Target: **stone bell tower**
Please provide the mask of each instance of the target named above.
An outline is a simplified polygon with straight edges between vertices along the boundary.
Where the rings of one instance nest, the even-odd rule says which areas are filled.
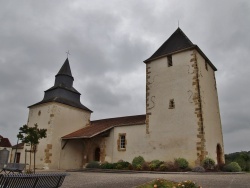
[[[77,130],[89,124],[90,118],[92,111],[80,103],[80,93],[73,87],[73,83],[74,79],[72,75],[68,58],[67,58],[55,78],[54,86],[47,90],[45,92],[43,100],[39,102],[28,107],[29,111],[28,126],[33,126],[37,123],[39,128],[43,128],[47,129],[47,138],[41,140],[38,146],[36,156],[36,167],[41,168],[59,169],[60,165],[60,152],[62,148],[61,137],[69,133]]]
[[[223,139],[217,92],[215,76],[216,67],[212,63],[197,45],[193,44],[179,27],[151,57],[144,61],[146,65],[146,134],[153,140],[150,144],[157,148],[157,155],[162,156],[161,160],[173,160],[174,158],[183,157],[187,159],[191,165],[199,164],[206,157],[212,158],[218,163],[222,163],[224,159]],[[160,157],[153,156],[158,159]]]

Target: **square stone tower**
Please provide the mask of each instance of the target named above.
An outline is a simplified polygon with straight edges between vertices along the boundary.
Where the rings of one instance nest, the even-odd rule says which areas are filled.
[[[215,160],[219,164],[224,162],[224,158],[223,139],[217,92],[215,76],[216,67],[212,63],[197,45],[193,44],[179,27],[156,52],[151,57],[144,61],[146,65],[146,133],[149,139],[149,145],[153,145],[156,150],[156,155],[152,158],[164,160],[173,160],[174,158],[183,157],[187,159],[192,166],[200,164],[205,157],[209,157]]]
[[[45,91],[45,94],[43,100],[33,105],[29,106],[28,126],[34,126],[34,124],[38,124],[38,128],[43,128],[47,129],[47,138],[41,139],[37,148],[36,157],[36,168],[55,169],[60,169],[60,154],[63,147],[61,140],[61,137],[71,132],[75,131],[84,127],[90,123],[90,116],[92,111],[80,103],[80,93],[73,87],[73,83],[74,79],[71,73],[69,62],[67,58],[58,73],[55,77],[55,81],[54,86],[49,89]],[[72,158],[68,160],[71,166],[81,166],[82,158]],[[72,152],[79,152],[82,148],[81,144],[76,146],[72,147]]]

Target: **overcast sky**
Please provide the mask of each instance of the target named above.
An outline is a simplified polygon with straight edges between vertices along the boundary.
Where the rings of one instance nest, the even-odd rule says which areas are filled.
[[[199,46],[217,68],[216,76],[224,138],[225,153],[239,151],[250,150],[250,64],[249,60],[250,48],[250,0],[202,0],[159,0],[155,1],[149,0],[70,0],[42,0],[38,1],[30,0],[22,1],[18,0],[2,1],[0,3],[0,104],[0,134],[10,139],[11,143],[15,144],[19,127],[27,123],[28,113],[28,106],[43,100],[44,91],[53,86],[55,76],[67,57],[66,51],[70,51],[69,59],[72,73],[75,79],[74,86],[81,94],[81,102],[93,111],[92,120],[112,117],[141,114],[145,114],[145,65],[143,61],[152,55],[160,46],[178,27],[178,19],[180,27],[193,43]]]

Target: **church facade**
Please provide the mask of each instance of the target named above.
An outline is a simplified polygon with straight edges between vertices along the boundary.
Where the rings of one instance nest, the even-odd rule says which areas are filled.
[[[56,76],[54,86],[45,91],[43,100],[29,107],[28,127],[37,123],[39,128],[47,128],[47,138],[41,140],[37,148],[36,163],[38,168],[53,169],[79,169],[84,167],[89,161],[114,162],[121,160],[132,162],[133,158],[140,155],[147,161],[158,159],[164,161],[172,161],[176,158],[182,157],[188,160],[191,166],[199,165],[205,157],[210,157],[218,163],[224,163],[224,147],[215,76],[216,68],[198,46],[192,43],[179,27],[152,56],[144,61],[146,68],[146,113],[142,115],[128,116],[90,121],[92,111],[80,103],[80,94],[73,86],[74,79],[72,75],[68,58],[64,63]]]

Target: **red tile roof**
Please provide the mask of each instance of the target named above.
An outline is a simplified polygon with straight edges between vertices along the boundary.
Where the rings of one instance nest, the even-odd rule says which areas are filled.
[[[134,125],[145,124],[146,116],[147,115],[138,115],[134,116],[130,116],[113,118],[91,121],[91,125],[76,131],[62,137],[62,139],[67,139],[86,138],[90,138],[95,136],[110,129],[114,127],[123,126],[129,126]]]
[[[11,147],[12,146],[8,138],[5,138],[0,135],[0,147]]]
[[[24,143],[20,143],[11,147],[13,148],[11,149],[23,149],[24,147]]]

